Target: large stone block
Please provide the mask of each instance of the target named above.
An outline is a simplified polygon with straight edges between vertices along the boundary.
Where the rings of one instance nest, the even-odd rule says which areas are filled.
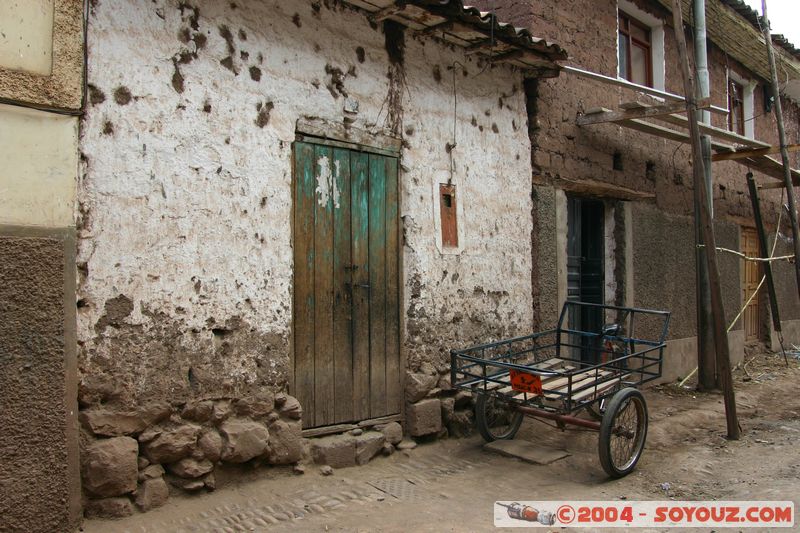
[[[315,463],[327,465],[336,468],[352,466],[356,465],[356,438],[350,435],[344,434],[312,439],[311,443],[312,451],[312,456]]]
[[[136,503],[140,510],[144,512],[162,505],[166,502],[169,496],[169,489],[166,483],[162,477],[152,479],[148,479],[143,482],[137,490]]]
[[[396,422],[392,422],[388,424],[381,428],[381,431],[384,435],[389,443],[393,445],[397,444],[402,440],[403,436],[403,431],[402,426]]]
[[[254,421],[231,419],[224,422],[220,427],[220,432],[223,438],[223,447],[221,457],[223,461],[234,463],[242,463],[261,455],[266,451],[269,440],[269,432],[264,425]]]
[[[356,464],[363,465],[367,463],[382,449],[384,444],[386,441],[384,434],[376,431],[369,431],[355,437],[356,441]]]
[[[82,411],[79,416],[82,424],[96,435],[101,436],[124,436],[137,435],[148,427],[169,417],[170,409],[167,404],[152,406],[131,411],[114,411],[103,409],[93,409]]]
[[[135,491],[138,474],[138,442],[130,437],[116,437],[93,442],[87,447],[84,453],[82,469],[83,473],[83,487],[91,495],[102,497],[118,496]]]
[[[181,413],[182,418],[202,423],[208,421],[212,416],[214,409],[214,403],[210,400],[201,400],[199,401],[194,401],[187,403]]]
[[[170,472],[175,475],[182,478],[198,478],[212,471],[214,467],[212,462],[207,459],[199,460],[189,457],[188,457],[168,466]]]
[[[175,462],[189,455],[196,444],[200,427],[192,425],[184,425],[173,429],[167,430],[159,430],[155,432],[155,437],[144,443],[143,447],[144,455],[153,463],[170,463]],[[140,437],[141,442],[145,436],[144,432]],[[152,435],[147,435],[148,440]]]
[[[441,407],[441,402],[437,399],[426,399],[413,404],[408,404],[406,414],[408,431],[411,436],[423,436],[439,432],[442,428]]]
[[[301,424],[298,422],[288,422],[279,420],[269,426],[270,435],[268,460],[272,464],[289,464],[297,462],[302,458],[303,450],[303,441]]]
[[[240,399],[233,406],[234,410],[238,416],[247,417],[255,419],[261,419],[266,418],[269,413],[274,409],[274,395],[270,392],[264,392]]]
[[[405,388],[405,393],[406,401],[410,403],[415,403],[422,399],[436,386],[438,378],[436,375],[432,375],[421,373],[409,373],[407,376]]]
[[[297,399],[292,396],[282,393],[276,395],[274,401],[275,406],[282,417],[296,420],[300,420],[302,416],[302,407]]]
[[[206,429],[201,435],[198,440],[198,447],[204,457],[214,463],[220,460],[223,444],[222,438],[216,430],[212,429]]]

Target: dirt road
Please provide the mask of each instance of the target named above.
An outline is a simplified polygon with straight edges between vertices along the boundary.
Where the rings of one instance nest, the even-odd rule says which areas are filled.
[[[83,526],[86,533],[171,531],[493,531],[493,502],[497,500],[604,499],[653,500],[662,499],[793,500],[800,509],[800,361],[791,358],[788,370],[776,356],[761,356],[736,372],[737,397],[743,438],[737,442],[726,441],[722,400],[719,394],[700,394],[667,386],[646,390],[651,422],[646,448],[636,472],[620,480],[608,480],[598,463],[596,434],[582,431],[562,432],[527,419],[517,437],[568,451],[571,456],[544,467],[484,452],[480,437],[423,444],[413,450],[374,460],[366,467],[342,469],[325,478],[311,465],[301,477],[278,473],[266,478],[230,485],[210,494],[189,498],[173,498],[165,507],[119,521],[88,520]]]

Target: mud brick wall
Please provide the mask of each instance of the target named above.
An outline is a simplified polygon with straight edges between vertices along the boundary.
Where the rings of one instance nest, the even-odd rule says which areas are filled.
[[[660,265],[645,265],[649,260],[635,255],[636,305],[644,305],[647,300],[658,307],[656,299],[644,298],[650,289],[639,284],[658,286],[668,273],[681,279],[681,295],[668,298],[673,314],[673,336],[694,335],[694,263],[689,219],[680,218],[692,214],[692,176],[690,147],[611,125],[579,127],[574,124],[577,113],[596,107],[617,108],[619,103],[633,101],[658,102],[635,92],[564,74],[558,78],[535,82],[536,105],[529,109],[533,148],[532,157],[535,175],[546,178],[593,179],[655,194],[652,204],[660,213],[648,209],[643,225],[633,216],[633,237],[636,250],[675,250],[673,267],[681,269],[678,275]],[[561,44],[571,54],[567,64],[613,77],[617,75],[617,1],[566,0],[562,2],[493,1],[498,18],[529,28],[534,34]],[[746,167],[733,162],[714,163],[714,204],[721,246],[738,248],[738,236],[731,225],[753,226],[752,211],[745,181]],[[654,2],[635,0],[639,8],[665,21],[666,90],[681,95],[683,90],[671,14]],[[731,69],[744,77],[753,78],[745,69],[711,42],[709,50],[712,103],[727,108],[727,70]],[[756,79],[759,84],[754,93],[755,137],[766,142],[778,143],[774,114],[765,114],[762,87],[767,81]],[[727,315],[734,316],[740,306],[739,267],[723,257],[722,277],[725,285]],[[772,232],[777,219],[780,190],[762,192],[762,209]],[[788,140],[795,143],[800,137],[797,104],[784,99]],[[796,293],[781,296],[781,306],[786,308],[786,319],[796,318]],[[712,115],[714,126],[727,127],[725,116]],[[621,156],[622,170],[613,170],[614,153]],[[674,230],[656,228],[662,224],[679,224]],[[758,182],[771,182],[775,180],[756,173]],[[488,1],[477,1],[481,9],[490,10]],[[539,293],[544,295],[546,280],[540,279]],[[692,54],[692,34],[687,30],[687,41]],[[791,155],[795,168],[800,162],[798,154]],[[785,221],[781,234],[790,235]]]

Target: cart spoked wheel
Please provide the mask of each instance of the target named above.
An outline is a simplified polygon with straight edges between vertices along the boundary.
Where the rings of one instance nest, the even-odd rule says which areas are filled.
[[[488,442],[499,440],[513,439],[522,422],[523,414],[515,410],[509,402],[490,394],[478,393],[475,410],[477,429],[483,438]]]
[[[614,395],[607,405],[601,422],[599,442],[599,453],[601,465],[608,475],[614,478],[620,478],[630,473],[635,467],[641,456],[645,444],[648,422],[647,408],[643,395],[637,390],[633,388],[625,388]]]

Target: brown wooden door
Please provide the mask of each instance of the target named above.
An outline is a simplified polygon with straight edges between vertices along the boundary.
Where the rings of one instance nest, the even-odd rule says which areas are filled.
[[[758,340],[760,327],[760,317],[759,294],[747,305],[743,314],[743,318],[746,341],[751,341]],[[762,276],[761,267],[759,263],[751,261],[744,261],[742,291],[742,305],[746,302],[757,289]],[[757,232],[753,229],[747,228],[743,228],[741,232],[741,250],[747,257],[758,257],[760,253],[759,250]]]
[[[397,158],[306,142],[295,142],[294,147],[295,183],[294,244],[294,390],[304,410],[303,427],[317,427],[380,417],[400,413],[401,395],[399,304],[398,187]]]

